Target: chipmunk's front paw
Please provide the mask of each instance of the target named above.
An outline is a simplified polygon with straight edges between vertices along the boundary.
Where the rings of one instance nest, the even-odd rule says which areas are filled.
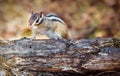
[[[35,40],[35,38],[31,37],[30,40],[31,41]]]
[[[35,33],[32,37],[31,35],[30,41],[32,41],[36,39],[36,35]]]
[[[36,39],[30,38],[30,41],[34,41]]]

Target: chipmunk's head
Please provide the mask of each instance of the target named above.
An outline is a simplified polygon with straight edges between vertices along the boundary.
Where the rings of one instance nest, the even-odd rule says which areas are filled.
[[[29,26],[32,28],[36,28],[41,22],[42,24],[43,18],[43,13],[42,12],[36,13],[37,12],[33,12],[32,11],[31,16],[29,20]]]

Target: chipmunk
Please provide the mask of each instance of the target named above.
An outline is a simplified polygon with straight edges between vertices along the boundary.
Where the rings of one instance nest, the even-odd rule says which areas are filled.
[[[29,25],[30,27],[33,31],[33,36],[31,38],[32,40],[36,38],[37,34],[47,35],[50,39],[69,39],[68,30],[66,25],[65,22],[56,15],[52,14],[43,15],[43,12],[38,12],[40,13],[34,12],[33,11],[29,20]]]

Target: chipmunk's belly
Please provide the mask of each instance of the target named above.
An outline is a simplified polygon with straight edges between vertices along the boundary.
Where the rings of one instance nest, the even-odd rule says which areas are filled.
[[[36,33],[40,34],[44,35],[42,34],[46,34],[47,28],[43,27],[39,28],[35,28],[33,29]]]

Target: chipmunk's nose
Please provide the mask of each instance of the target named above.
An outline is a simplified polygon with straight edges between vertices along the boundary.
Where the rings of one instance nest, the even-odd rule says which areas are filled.
[[[27,28],[32,29],[32,27],[30,26]]]

